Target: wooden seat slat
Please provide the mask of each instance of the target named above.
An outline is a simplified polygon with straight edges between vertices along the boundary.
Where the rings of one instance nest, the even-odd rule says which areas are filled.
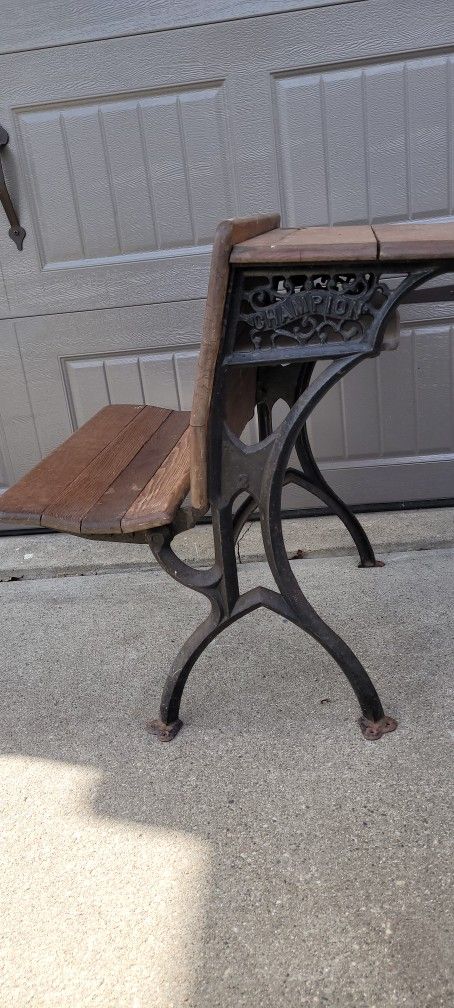
[[[158,407],[147,406],[143,408],[117,436],[73,481],[59,497],[55,497],[43,513],[41,521],[43,525],[67,531],[80,532],[82,520],[88,512],[169,415],[169,411]]]
[[[190,440],[190,431],[188,427],[183,434],[164,462],[128,510],[121,522],[122,532],[129,533],[167,524],[171,522],[179,506],[188,493],[190,485],[190,463],[191,459]]]
[[[86,466],[90,464],[143,409],[140,405],[119,405],[112,412],[112,407],[105,407],[64,442],[0,497],[0,521],[10,521],[12,516],[18,524],[30,524],[39,525],[44,511],[55,498],[59,496]]]
[[[81,523],[81,531],[88,533],[98,532],[116,534],[122,533],[121,522],[125,514],[143,490],[152,480],[188,427],[190,414],[186,412],[171,412],[154,434],[143,446],[132,460],[87,513]]]
[[[1,519],[10,523],[20,521],[24,524],[37,524],[62,531],[104,535],[123,533],[122,518],[127,515],[127,531],[150,528],[171,520],[188,492],[190,475],[189,442],[189,414],[152,406],[107,406],[50,456],[42,461],[24,481],[30,494],[42,491],[42,499],[48,499],[45,508],[31,513],[24,511],[24,495],[20,482],[3,495]],[[54,487],[65,482],[52,479],[60,471],[55,469],[55,454],[66,473],[66,484],[60,494]]]

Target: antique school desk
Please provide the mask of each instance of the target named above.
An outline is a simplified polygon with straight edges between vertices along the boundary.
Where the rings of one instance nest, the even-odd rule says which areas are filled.
[[[454,224],[423,224],[280,229],[278,215],[223,221],[216,230],[196,385],[190,414],[153,406],[117,405],[104,408],[0,498],[0,520],[57,529],[90,538],[142,542],[150,546],[159,564],[171,577],[209,598],[212,612],[190,636],[173,663],[164,687],[159,718],[147,725],[162,741],[170,741],[182,727],[178,709],[191,666],[217,634],[247,613],[263,605],[307,631],[337,662],[355,691],[362,713],[359,723],[365,738],[373,740],[397,728],[396,720],[385,715],[378,694],[360,660],[308,602],[292,570],[284,546],[281,517],[282,486],[292,482],[311,492],[340,517],[355,542],[363,568],[377,565],[373,549],[357,517],[328,486],[312,454],[306,426],[309,416],[329,389],[360,362],[396,345],[392,322],[401,301],[453,299],[453,287],[415,290],[439,275],[454,271]],[[245,522],[256,509],[259,514],[267,560],[276,584],[275,591],[260,586],[240,595],[234,546]],[[172,538],[211,509],[215,559],[210,569],[196,569],[179,559],[171,547]],[[257,411],[259,442],[250,446],[241,440],[242,431]],[[272,406],[283,398],[289,411],[275,430],[272,423]],[[315,362],[326,361],[325,369],[313,379]],[[294,448],[299,462],[299,469],[289,463]]]

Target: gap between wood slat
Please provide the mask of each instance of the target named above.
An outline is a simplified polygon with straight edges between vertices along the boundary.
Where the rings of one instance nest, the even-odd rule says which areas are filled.
[[[2,495],[0,503],[0,515],[3,520],[9,520],[13,517],[25,524],[39,525],[43,513],[56,495],[61,495],[86,466],[92,463],[99,455],[145,407],[134,405],[119,405],[105,407],[76,431],[21,479]]]
[[[188,427],[190,414],[187,412],[175,413],[169,415],[131,461],[83,518],[81,524],[81,532],[96,531],[105,534],[121,533],[121,520],[163,464]]]
[[[80,532],[81,522],[90,509],[161,424],[170,411],[157,407],[144,406],[139,415],[134,418],[89,465],[85,467],[66,489],[43,513],[41,520],[42,525],[67,531]]]

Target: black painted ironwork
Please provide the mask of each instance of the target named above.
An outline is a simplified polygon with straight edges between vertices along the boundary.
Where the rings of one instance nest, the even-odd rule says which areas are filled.
[[[6,183],[1,158],[1,150],[9,143],[9,134],[4,128],[0,126],[0,200],[10,225],[8,233],[13,242],[15,243],[18,250],[22,250],[23,246],[23,242],[26,235],[26,231],[21,225],[10,196]]]
[[[302,346],[328,345],[332,351],[343,345],[363,346],[372,321],[386,302],[390,292],[386,283],[381,281],[378,270],[362,268],[350,271],[313,269],[302,272],[288,269],[277,272],[243,274],[238,317],[235,323],[237,331],[235,349],[240,349],[249,340],[255,350],[264,347],[289,346],[292,342]]]
[[[198,570],[180,560],[171,547],[172,538],[193,522],[191,511],[181,511],[175,524],[144,533],[159,564],[178,582],[199,592],[210,600],[211,613],[187,640],[171,667],[163,692],[159,718],[148,726],[161,740],[169,741],[181,728],[179,713],[183,690],[192,667],[207,645],[227,626],[262,605],[308,632],[334,658],[355,692],[361,709],[360,728],[367,739],[377,739],[396,728],[396,720],[386,716],[375,688],[359,659],[309,604],[293,572],[284,545],[281,512],[282,488],[294,482],[319,498],[341,519],[357,547],[361,567],[379,566],[371,544],[357,517],[328,486],[314,459],[307,431],[307,419],[326,393],[361,361],[380,352],[386,325],[401,299],[409,300],[411,291],[433,277],[453,270],[453,261],[415,263],[402,278],[403,264],[367,265],[306,270],[291,265],[282,269],[234,269],[227,302],[224,342],[217,367],[211,406],[209,438],[209,496],[212,515],[215,561],[209,570]],[[226,424],[226,394],[231,367],[257,365],[257,400],[259,439],[256,445],[245,445]],[[259,513],[266,556],[277,590],[259,587],[240,595],[234,546],[245,523],[256,509]],[[275,431],[272,425],[273,406],[281,398],[289,405],[288,413]],[[324,358],[330,361],[318,377],[313,379],[315,361]],[[295,447],[301,470],[289,465],[291,452]],[[238,507],[237,497],[246,494]],[[382,280],[384,271],[391,280]],[[341,322],[356,323],[351,328]]]
[[[238,271],[233,286],[228,322],[229,334],[227,356],[230,364],[263,363],[286,360],[332,359],[354,353],[371,353],[379,351],[387,323],[398,303],[410,295],[413,288],[446,271],[446,263],[415,263],[410,273],[403,277],[403,263],[350,264],[344,269],[338,264],[310,269],[295,265],[243,269]]]

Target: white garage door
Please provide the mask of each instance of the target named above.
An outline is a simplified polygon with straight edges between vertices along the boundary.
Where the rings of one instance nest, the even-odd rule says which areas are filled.
[[[40,0],[23,19],[6,13],[0,69],[0,122],[11,135],[3,160],[8,184],[27,234],[22,252],[17,252],[0,215],[0,481],[7,486],[107,402],[145,402],[189,408],[213,232],[218,219],[280,208],[284,226],[412,219],[445,219],[453,214],[454,183],[452,145],[454,6],[437,0],[430,3],[363,0],[334,4],[221,0],[209,25],[201,2],[172,4],[173,26],[162,4],[86,3],[76,26],[61,17],[62,4]],[[326,402],[313,425],[314,446],[332,484],[352,502],[453,497],[454,379],[450,307],[405,308],[400,351],[361,365]]]

